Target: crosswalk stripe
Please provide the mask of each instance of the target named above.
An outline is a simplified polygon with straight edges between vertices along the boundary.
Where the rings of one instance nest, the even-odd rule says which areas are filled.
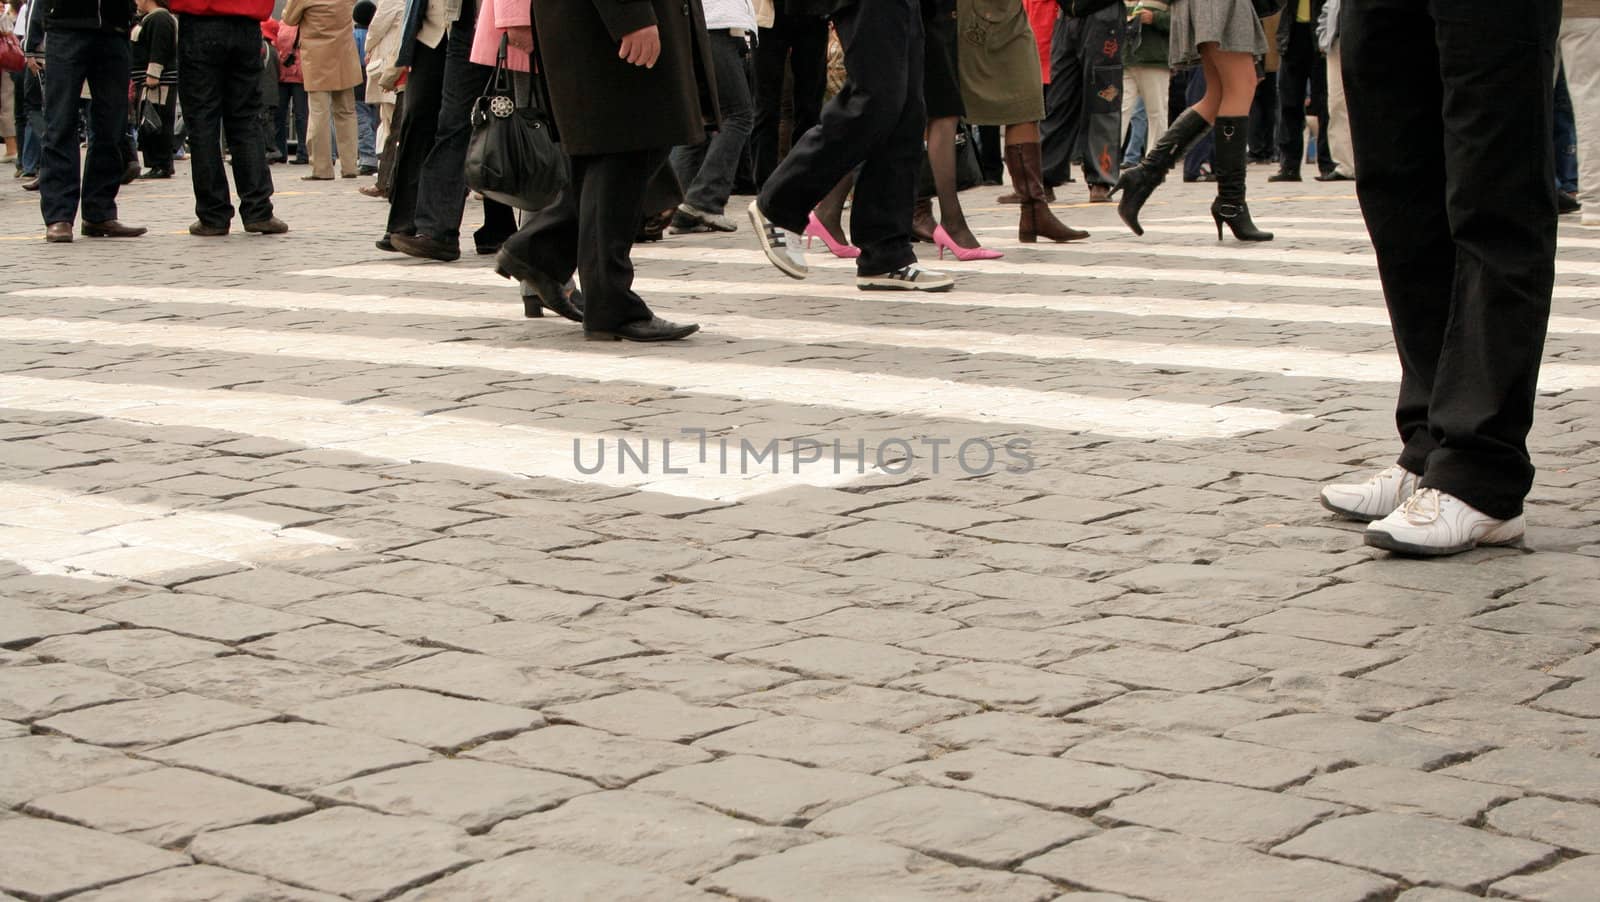
[[[1346,228],[1307,229],[1295,228],[1284,230],[1281,237],[1296,238],[1318,238],[1355,240],[1370,244],[1370,237],[1364,220],[1357,218],[1271,217],[1270,222],[1264,221],[1261,225],[1270,228],[1286,225],[1308,225],[1341,226]],[[1174,234],[1215,235],[1215,228],[1208,217],[1173,217],[1160,219],[1141,220],[1141,224],[1147,232]],[[1583,233],[1573,234],[1577,229],[1569,228],[1558,235],[1558,247],[1563,250],[1583,250],[1600,249],[1600,238],[1584,237]],[[1010,228],[987,227],[976,231],[1015,231]],[[1195,225],[1175,225],[1178,223],[1192,223]],[[1127,237],[1137,241],[1130,233]]]
[[[1236,285],[1267,286],[1280,291],[1285,288],[1348,291],[1381,292],[1383,286],[1377,278],[1354,278],[1238,272],[1223,270],[1205,270],[1104,265],[1080,265],[1014,262],[1008,259],[963,265],[963,273],[1089,279],[1106,279],[1124,282],[1180,282],[1213,285]],[[646,260],[771,266],[759,250],[718,249],[699,247],[652,247],[634,249],[633,258]],[[809,260],[813,268],[855,270],[855,264],[850,261],[814,255]],[[1553,296],[1563,298],[1592,298],[1600,289],[1558,285]]]
[[[1392,353],[1346,353],[1299,347],[1142,342],[1108,339],[1088,339],[1067,335],[1016,334],[974,330],[909,329],[859,324],[842,324],[813,319],[775,319],[722,314],[706,325],[708,333],[744,339],[810,344],[860,343],[951,350],[969,354],[998,353],[1052,360],[1091,359],[1149,366],[1228,369],[1275,373],[1284,376],[1366,382],[1390,382],[1399,380],[1399,365]],[[330,309],[352,312],[507,319],[515,313],[511,305],[468,301],[457,302],[398,297],[255,290],[239,296],[243,306],[272,309]],[[1600,367],[1550,362],[1541,373],[1541,387],[1548,392],[1600,385]],[[178,289],[186,303],[235,303],[216,299],[221,292],[203,289]],[[133,289],[130,293],[157,295],[158,289]]]
[[[890,414],[1036,426],[1044,429],[1150,439],[1223,437],[1283,427],[1304,418],[1272,410],[1231,405],[1217,406],[1143,399],[1115,399],[1021,388],[976,385],[940,379],[800,367],[754,365],[679,358],[651,350],[635,354],[578,352],[541,348],[533,350],[492,346],[484,342],[432,342],[401,338],[217,328],[170,323],[155,324],[120,323],[110,330],[101,322],[0,318],[0,340],[90,342],[105,345],[140,345],[433,367],[478,367],[517,373],[666,386],[676,391]]]
[[[142,578],[173,569],[222,562],[252,564],[304,556],[353,546],[339,537],[309,528],[285,528],[267,521],[220,511],[184,511],[159,505],[127,503],[103,494],[88,494],[31,483],[0,483],[0,557],[37,574],[62,574],[103,578]]]
[[[734,455],[725,468],[718,453],[700,461],[698,438],[672,442],[677,451],[664,462],[662,440],[652,442],[650,466],[621,461],[614,436],[608,437],[604,468],[592,474],[578,470],[577,459],[587,468],[596,466],[600,436],[409,410],[370,403],[348,404],[313,398],[240,390],[198,390],[159,386],[0,375],[0,406],[42,411],[85,413],[154,426],[197,426],[356,453],[385,460],[447,464],[521,477],[540,477],[626,488],[706,500],[735,501],[795,486],[840,486],[877,472],[876,465],[823,455],[817,464],[782,451],[777,473],[772,472],[772,457],[753,464]],[[228,350],[242,350],[251,342],[229,342]],[[86,341],[55,333],[54,340]],[[638,441],[629,445],[636,453],[645,446]],[[281,337],[273,345],[283,351]]]
[[[1162,316],[1196,319],[1234,318],[1379,326],[1389,328],[1387,310],[1375,305],[1332,305],[1126,296],[1052,295],[1021,293],[918,293],[910,297],[898,293],[864,292],[850,285],[792,281],[746,282],[637,278],[633,287],[643,295],[721,295],[732,296],[826,298],[866,302],[930,304],[966,308],[1042,309],[1070,313],[1099,313],[1139,317]],[[289,275],[339,279],[512,288],[510,283],[487,270],[427,265],[391,264],[356,264],[332,268],[299,270]],[[146,289],[117,286],[85,286],[81,287],[21,290],[11,294],[27,296],[125,297],[156,301],[211,289]],[[1551,333],[1600,334],[1600,320],[1558,316],[1550,318]],[[216,289],[250,307],[259,291],[243,289]],[[516,305],[509,294],[498,307],[513,311]],[[434,310],[456,301],[431,302]],[[308,293],[292,292],[297,296],[315,296]],[[290,306],[285,304],[260,304],[264,306]]]

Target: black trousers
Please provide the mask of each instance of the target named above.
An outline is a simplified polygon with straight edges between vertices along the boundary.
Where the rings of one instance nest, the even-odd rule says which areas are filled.
[[[1278,73],[1269,71],[1258,83],[1249,118],[1249,158],[1255,162],[1269,162],[1275,153],[1275,141],[1278,106]]]
[[[1318,47],[1314,23],[1288,23],[1292,29],[1287,52],[1282,56],[1277,76],[1279,101],[1278,144],[1283,170],[1299,172],[1304,158],[1304,136],[1309,98],[1309,109],[1318,121],[1317,162],[1320,173],[1331,173],[1335,167],[1329,143],[1326,61]]]
[[[762,186],[779,163],[779,134],[786,71],[792,72],[794,125],[792,143],[797,143],[801,135],[816,125],[820,118],[827,78],[828,22],[822,17],[779,13],[772,27],[760,29],[754,59],[756,77],[755,116],[751,144],[756,183]]]
[[[1357,192],[1374,244],[1403,371],[1396,420],[1405,444],[1398,463],[1423,476],[1422,484],[1454,495],[1490,516],[1505,519],[1519,514],[1535,473],[1526,448],[1552,294],[1557,221],[1552,140],[1555,45],[1562,11],[1560,0],[1346,0],[1341,32],[1343,69],[1355,151],[1362,163]]]
[[[625,324],[651,318],[652,310],[632,289],[634,274],[630,253],[642,220],[647,187],[655,173],[664,167],[669,147],[618,153],[572,157],[573,181],[556,203],[534,215],[525,227],[507,242],[505,247],[560,284],[578,273],[584,294],[586,331],[610,331]]]
[[[262,40],[258,22],[246,17],[185,15],[179,19],[183,37],[179,44],[180,72],[179,94],[189,136],[191,172],[199,221],[208,225],[227,225],[235,215],[223,162],[222,137],[225,128],[242,222],[260,222],[273,217],[273,186],[266,161],[260,90]]]
[[[923,91],[923,28],[919,0],[873,0],[848,7],[834,15],[834,25],[843,46],[849,78],[839,93],[824,108],[819,126],[805,133],[766,183],[759,198],[761,211],[776,225],[796,233],[804,230],[815,205],[847,174],[859,166],[850,226],[852,243],[862,250],[857,260],[858,274],[883,274],[916,262],[911,245],[911,221],[923,151],[923,134],[926,124]]]
[[[122,140],[127,125],[129,45],[126,35],[105,31],[51,29],[47,32],[44,100],[46,123],[39,176],[41,212],[46,223],[75,222],[81,202],[84,221],[97,222],[117,219],[117,197],[124,166]],[[86,82],[90,90],[88,150],[79,182],[78,97]]]
[[[415,233],[449,243],[457,241],[468,191],[465,179],[465,162],[471,133],[470,114],[473,101],[483,93],[486,84],[492,77],[494,69],[472,63],[470,57],[475,32],[477,3],[473,0],[463,0],[459,18],[451,25],[447,42],[441,45],[445,49],[441,88],[433,114],[436,118],[433,142],[418,170],[413,221]]]
[[[309,114],[308,98],[302,83],[279,82],[278,106],[274,110],[274,134],[278,157],[288,160],[288,148],[289,126],[292,117],[297,148],[295,158],[302,163],[308,163],[308,143],[307,139]]]
[[[156,131],[146,131],[141,127],[138,136],[138,146],[143,156],[145,166],[150,169],[172,172],[174,168],[174,130],[178,91],[176,86],[167,86],[163,102],[154,104],[162,127]],[[141,111],[143,99],[152,95],[152,89],[140,87]]]
[[[1044,180],[1054,186],[1071,180],[1071,164],[1081,161],[1087,183],[1109,186],[1117,182],[1120,164],[1122,85],[1121,40],[1125,7],[1115,4],[1085,17],[1060,16],[1051,43],[1051,82],[1046,88],[1046,117],[1041,130]],[[1159,135],[1166,127],[1152,123],[1151,135]]]

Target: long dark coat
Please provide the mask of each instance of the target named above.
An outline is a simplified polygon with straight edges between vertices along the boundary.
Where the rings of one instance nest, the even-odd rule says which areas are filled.
[[[701,0],[532,0],[536,32],[556,122],[564,149],[571,155],[611,153],[700,143],[719,120],[710,46]],[[658,26],[662,47],[659,61],[651,69],[635,66],[618,57],[619,42],[626,35],[653,24]]]

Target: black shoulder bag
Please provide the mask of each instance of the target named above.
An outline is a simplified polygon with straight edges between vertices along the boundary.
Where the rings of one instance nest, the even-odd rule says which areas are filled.
[[[526,211],[540,211],[555,201],[570,182],[570,163],[557,144],[544,96],[542,67],[536,44],[532,59],[530,105],[518,106],[507,61],[508,38],[502,35],[494,74],[471,109],[471,133],[466,162],[466,180],[469,187],[490,199]]]

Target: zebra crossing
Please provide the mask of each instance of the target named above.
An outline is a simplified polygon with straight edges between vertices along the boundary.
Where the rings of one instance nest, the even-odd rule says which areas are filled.
[[[460,466],[509,480],[547,480],[724,504],[752,503],[797,488],[846,488],[902,471],[857,449],[827,443],[837,424],[909,437],[936,435],[945,423],[1007,435],[1078,436],[1157,443],[1215,443],[1266,432],[1317,428],[1312,405],[1195,390],[1191,375],[1204,370],[1218,385],[1264,377],[1311,380],[1382,396],[1397,377],[1375,266],[1358,217],[1280,217],[1292,244],[1275,250],[1211,244],[1201,217],[1151,219],[1146,242],[1113,239],[1074,246],[1008,246],[1006,259],[961,267],[957,293],[923,297],[860,292],[847,282],[851,263],[813,255],[816,276],[805,283],[779,279],[738,236],[675,241],[637,248],[640,293],[703,321],[703,336],[682,346],[585,346],[569,322],[521,320],[514,286],[482,266],[298,259],[270,274],[269,285],[75,284],[6,291],[0,316],[0,407],[38,414],[83,415],[154,430],[192,426],[383,461]],[[76,572],[136,578],[196,560],[258,561],[349,546],[341,537],[224,512],[186,510],[178,503],[104,501],[63,481],[62,485],[15,485],[0,505],[0,557],[40,573]],[[674,437],[699,414],[724,438],[779,441],[779,453],[751,469],[699,451],[651,466],[583,466],[582,451],[619,438]],[[251,369],[384,367],[420,384],[449,373],[477,388],[430,404],[396,390],[336,400]],[[1600,243],[1564,234],[1553,332],[1581,351],[1600,330],[1600,289],[1582,283],[1600,273],[1600,262],[1578,259]],[[596,385],[620,399],[574,414],[559,404],[497,419],[471,398],[510,391],[553,397]],[[1545,365],[1540,388],[1550,394],[1600,387],[1600,360],[1566,351]],[[193,369],[227,367],[242,375],[221,384],[184,384],[182,366],[166,381],[139,377],[139,363],[193,360]],[[83,353],[105,358],[106,369],[75,372],[51,360]],[[1073,335],[1055,314],[1091,319],[1103,336]],[[1356,329],[1362,348],[1325,338]],[[818,316],[808,300],[848,314]]]

